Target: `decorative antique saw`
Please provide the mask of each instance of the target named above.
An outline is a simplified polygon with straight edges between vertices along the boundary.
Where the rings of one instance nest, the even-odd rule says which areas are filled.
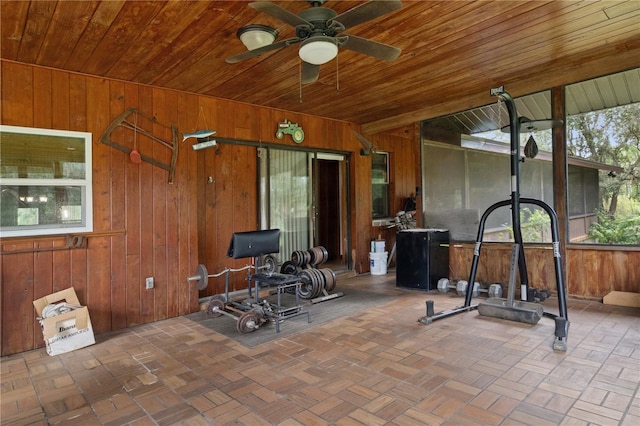
[[[334,58],[338,47],[371,56],[375,58],[390,61],[396,59],[401,52],[399,48],[356,36],[344,34],[344,31],[359,24],[372,20],[402,7],[401,0],[371,0],[340,14],[329,8],[321,7],[325,0],[308,1],[313,6],[297,15],[275,4],[265,1],[248,3],[250,7],[280,20],[285,23],[295,27],[296,36],[235,55],[225,59],[229,63],[236,63],[262,54],[301,42],[299,53],[302,60],[302,83],[311,83],[318,79],[320,65]],[[310,59],[304,52],[320,45],[315,43],[325,43],[325,48],[336,50],[334,55],[329,55],[329,59],[319,60]]]

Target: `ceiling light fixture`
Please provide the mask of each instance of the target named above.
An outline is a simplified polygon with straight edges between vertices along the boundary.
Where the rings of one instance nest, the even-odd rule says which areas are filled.
[[[315,65],[320,65],[330,61],[336,57],[338,52],[338,47],[334,38],[323,36],[316,36],[303,41],[300,46],[299,53],[300,58],[305,62]]]
[[[253,50],[273,43],[278,35],[278,32],[274,29],[265,25],[255,24],[251,24],[240,28],[237,32],[236,35],[249,50]]]

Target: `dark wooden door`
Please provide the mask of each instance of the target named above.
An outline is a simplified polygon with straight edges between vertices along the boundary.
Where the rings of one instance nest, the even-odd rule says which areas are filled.
[[[335,259],[340,257],[340,187],[339,172],[340,162],[335,160],[329,160],[319,159],[316,161],[318,174],[317,201],[316,220],[317,218],[317,244],[326,248],[329,255],[329,260]]]

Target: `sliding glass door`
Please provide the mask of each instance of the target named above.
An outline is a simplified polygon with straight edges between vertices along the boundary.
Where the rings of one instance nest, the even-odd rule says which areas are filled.
[[[346,255],[348,242],[347,191],[348,185],[346,172],[348,165],[345,155],[339,154],[287,149],[259,148],[260,177],[260,216],[262,229],[277,228],[281,230],[281,241],[280,252],[277,257],[279,265],[290,259],[291,253],[297,250],[306,250],[320,244],[328,250],[332,269],[346,269],[348,264]]]
[[[302,250],[310,247],[312,236],[311,212],[312,204],[312,181],[309,171],[309,154],[305,152],[286,150],[266,149],[267,159],[267,172],[268,186],[267,199],[261,198],[268,203],[268,228],[277,228],[281,230],[281,242],[279,263],[287,259],[294,250]]]

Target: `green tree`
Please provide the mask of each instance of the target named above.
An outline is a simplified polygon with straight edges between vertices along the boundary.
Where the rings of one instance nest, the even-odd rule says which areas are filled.
[[[592,224],[589,230],[589,236],[599,243],[604,244],[640,244],[640,216],[632,216],[619,219],[615,219],[606,214],[599,212],[598,217],[598,221]]]
[[[624,106],[567,117],[567,126],[568,134],[567,147],[568,155],[579,157],[600,163],[617,166],[623,169],[621,173],[610,173],[605,177],[601,178],[601,208],[610,217],[615,217],[619,196],[623,194],[635,198],[640,197],[640,104],[636,103]]]

